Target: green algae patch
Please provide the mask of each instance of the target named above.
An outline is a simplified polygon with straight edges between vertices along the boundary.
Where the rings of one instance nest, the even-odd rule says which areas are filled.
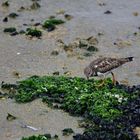
[[[14,27],[10,27],[6,28],[2,31],[6,33],[7,31],[7,33],[11,33],[16,32],[16,28]]]
[[[26,33],[26,35],[29,35],[33,37],[41,37],[42,35],[42,31],[39,30],[35,28],[27,28]]]
[[[45,135],[41,135],[35,136],[35,135],[27,137],[24,137],[20,140],[58,140],[58,136],[56,135],[53,137],[51,137],[51,134],[43,134]]]
[[[134,128],[140,125],[140,85],[134,86],[128,86],[117,83],[117,86],[112,85],[112,82],[110,78],[105,80],[105,84],[101,87],[97,86],[100,84],[101,80],[97,80],[91,79],[87,80],[83,78],[77,77],[51,76],[45,76],[41,77],[37,76],[33,76],[29,78],[21,81],[19,81],[16,85],[12,84],[9,84],[2,82],[1,88],[6,91],[8,95],[8,89],[9,91],[10,97],[12,93],[13,94],[12,98],[15,98],[16,101],[20,103],[25,103],[34,100],[34,99],[41,98],[44,103],[48,104],[48,106],[56,108],[60,108],[68,112],[73,115],[80,116],[84,117],[84,124],[80,124],[85,128],[84,134],[75,134],[73,137],[74,140],[93,140],[97,139],[104,140],[138,140],[137,135],[133,132]],[[41,135],[37,136],[33,136],[26,138],[22,138],[22,140],[51,140],[51,138],[45,137]]]
[[[66,128],[62,130],[63,134],[63,136],[68,136],[72,134],[73,133],[75,132],[71,129],[73,128]]]
[[[41,77],[37,76],[33,76],[23,81],[19,81],[16,86],[16,93],[14,97],[17,102],[19,102],[23,103],[31,101],[37,98],[42,98],[42,101],[47,103],[52,106],[52,103],[59,103],[61,108],[71,114],[84,116],[86,114],[91,117],[96,115],[97,116],[107,120],[114,119],[117,117],[122,115],[124,113],[119,109],[117,108],[119,105],[126,104],[130,97],[130,96],[125,90],[112,86],[112,82],[110,78],[106,79],[105,84],[105,85],[99,88],[98,86],[101,81],[99,80],[92,80],[94,79],[87,80],[83,78],[76,77],[72,78],[73,77],[55,76],[45,76]],[[133,98],[137,95],[133,94],[131,98]],[[3,84],[3,89],[5,85]]]
[[[50,18],[52,19],[48,19],[43,23],[42,27],[43,25],[43,28],[47,28],[49,32],[54,30],[56,27],[54,26],[65,23],[66,22],[60,19]]]
[[[43,27],[49,28],[48,27],[48,26],[53,25],[57,25],[65,23],[63,20],[59,19],[52,18],[54,19],[49,19],[44,22]]]

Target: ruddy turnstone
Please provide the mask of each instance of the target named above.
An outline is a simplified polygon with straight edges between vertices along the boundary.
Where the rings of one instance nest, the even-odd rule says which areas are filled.
[[[113,82],[114,85],[116,82],[114,74],[112,71],[113,69],[117,68],[122,65],[126,63],[127,62],[133,61],[133,57],[119,58],[101,57],[103,58],[99,58],[93,61],[84,69],[84,73],[88,80],[90,78],[88,77],[99,76],[103,76],[105,78],[106,75],[110,73],[112,74]]]

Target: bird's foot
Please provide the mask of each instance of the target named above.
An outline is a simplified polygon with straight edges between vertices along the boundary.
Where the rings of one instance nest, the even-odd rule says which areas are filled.
[[[95,87],[99,87],[97,88],[104,86],[105,84],[105,80],[101,80],[103,81],[98,85],[95,85]]]

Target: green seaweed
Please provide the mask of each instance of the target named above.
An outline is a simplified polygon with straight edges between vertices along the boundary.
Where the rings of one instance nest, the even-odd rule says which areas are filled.
[[[55,27],[55,25],[57,25],[65,23],[63,20],[59,19],[51,18],[53,19],[48,19],[43,23],[43,27],[46,28]]]
[[[53,137],[51,137],[51,134],[43,134],[45,135],[41,135],[35,136],[35,135],[27,137],[22,137],[22,139],[20,140],[58,140],[58,136],[56,135]]]
[[[35,28],[34,29],[32,28],[27,28],[26,33],[26,35],[31,35],[33,37],[41,37],[42,36],[42,32],[39,30]]]
[[[34,136],[35,135],[28,137],[25,138],[24,136],[21,140],[50,140],[50,138],[45,137],[47,136],[42,135]]]
[[[4,32],[11,33],[16,32],[16,28],[14,27],[10,27],[6,28],[2,31]]]
[[[64,136],[68,136],[72,134],[73,133],[75,132],[71,129],[73,128],[66,128],[62,130]]]
[[[112,120],[122,115],[123,113],[121,110],[117,109],[117,106],[127,103],[127,102],[130,98],[129,94],[126,93],[125,90],[114,87],[110,88],[110,86],[112,82],[110,78],[106,79],[105,81],[105,85],[99,88],[96,86],[102,81],[98,80],[94,80],[94,79],[87,80],[83,78],[76,77],[72,78],[73,77],[55,76],[45,76],[41,77],[35,76],[33,76],[23,81],[19,81],[16,89],[16,93],[15,98],[17,102],[22,102],[22,103],[31,101],[37,98],[42,98],[42,101],[47,103],[51,106],[53,102],[59,103],[61,104],[61,108],[67,111],[72,114],[77,115],[83,115],[88,113],[88,116],[93,116],[96,114],[97,116],[107,120]],[[135,94],[130,97],[132,98],[136,97],[136,95]]]

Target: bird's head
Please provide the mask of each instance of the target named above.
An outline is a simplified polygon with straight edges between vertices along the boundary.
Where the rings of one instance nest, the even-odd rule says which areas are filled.
[[[90,67],[86,67],[84,70],[84,73],[87,78],[88,80],[90,76],[91,77],[93,74],[92,69]]]

